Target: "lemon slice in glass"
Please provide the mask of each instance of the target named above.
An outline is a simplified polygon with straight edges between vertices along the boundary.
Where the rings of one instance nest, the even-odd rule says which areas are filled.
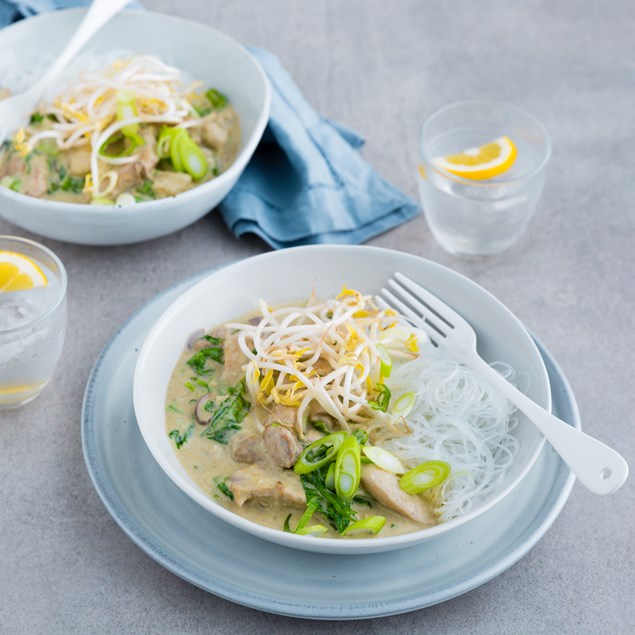
[[[20,253],[4,250],[0,250],[0,293],[5,292],[28,290],[32,288],[46,286],[47,282],[46,277],[38,265],[30,258]]]
[[[507,136],[503,136],[479,147],[467,149],[460,153],[447,156],[434,158],[432,162],[437,166],[456,175],[467,179],[478,180],[489,179],[504,173],[513,165],[517,157],[517,148],[511,139]]]

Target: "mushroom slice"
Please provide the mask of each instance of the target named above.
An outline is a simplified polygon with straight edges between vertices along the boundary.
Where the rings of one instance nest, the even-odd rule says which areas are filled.
[[[199,424],[204,425],[208,424],[211,420],[213,415],[213,408],[207,409],[206,406],[211,403],[214,403],[214,397],[212,393],[207,393],[201,397],[198,401],[196,405],[195,411],[195,415],[196,419]]]

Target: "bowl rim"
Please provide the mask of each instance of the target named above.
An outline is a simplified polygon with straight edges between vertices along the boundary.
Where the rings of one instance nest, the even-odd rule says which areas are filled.
[[[138,202],[133,205],[96,205],[88,203],[71,203],[34,197],[0,186],[0,195],[20,203],[37,207],[43,205],[54,211],[62,211],[65,215],[78,214],[83,218],[89,210],[92,216],[112,216],[114,212],[119,216],[138,215],[140,209],[150,211],[192,198],[213,187],[220,189],[227,183],[237,179],[253,154],[262,137],[270,116],[272,91],[269,79],[261,64],[243,43],[216,28],[184,17],[149,10],[133,9],[125,9],[113,17],[112,21],[128,14],[173,22],[180,22],[189,28],[213,33],[221,39],[240,49],[256,69],[263,84],[263,98],[259,108],[259,113],[251,134],[234,160],[227,170],[218,176],[177,195],[154,200]],[[2,33],[27,28],[35,22],[44,23],[53,20],[63,20],[66,16],[87,12],[84,7],[74,7],[36,15],[17,22],[0,31],[0,48],[3,40]]]
[[[545,443],[544,437],[540,434],[533,453],[528,457],[524,466],[506,488],[478,507],[462,516],[429,528],[388,537],[348,540],[298,535],[260,525],[239,515],[208,498],[196,484],[177,473],[155,445],[150,430],[141,423],[142,406],[141,376],[155,342],[164,327],[179,310],[179,306],[190,296],[196,295],[208,282],[210,278],[230,268],[242,268],[248,266],[258,266],[270,259],[274,259],[284,254],[292,258],[307,251],[335,250],[340,251],[363,251],[380,256],[387,253],[399,255],[412,261],[423,261],[434,270],[448,272],[465,284],[476,288],[492,302],[518,326],[526,337],[539,368],[540,382],[546,388],[546,409],[551,411],[552,403],[549,377],[544,361],[532,337],[517,317],[494,295],[466,276],[448,267],[421,257],[396,250],[364,245],[312,245],[289,248],[282,251],[271,251],[235,262],[211,272],[182,293],[160,315],[147,333],[136,362],[133,380],[133,402],[136,421],[147,447],[163,471],[180,489],[201,506],[223,520],[246,532],[271,542],[302,550],[313,551],[335,554],[361,554],[408,547],[443,534],[473,520],[508,496],[525,477],[536,462]]]

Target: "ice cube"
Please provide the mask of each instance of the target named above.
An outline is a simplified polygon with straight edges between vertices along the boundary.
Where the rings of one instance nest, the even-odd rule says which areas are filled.
[[[34,302],[23,295],[10,293],[0,294],[0,332],[9,330],[23,326],[29,323],[43,313],[37,302]],[[3,295],[10,296],[3,299]]]

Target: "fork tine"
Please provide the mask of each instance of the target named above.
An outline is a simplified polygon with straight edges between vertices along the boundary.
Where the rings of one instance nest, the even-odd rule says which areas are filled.
[[[455,327],[460,325],[466,321],[450,307],[441,300],[426,289],[399,272],[395,272],[394,276],[401,284],[415,294],[421,302],[422,302],[440,318],[451,327]]]
[[[388,283],[396,292],[400,294],[405,301],[420,315],[420,319],[424,320],[436,330],[441,336],[446,337],[447,332],[454,328],[447,321],[442,319],[426,305],[419,301],[417,297],[410,292],[399,285],[396,281],[391,279]]]
[[[390,308],[397,308],[408,320],[427,334],[431,342],[438,347],[438,341],[443,335],[440,331],[423,316],[417,314],[409,307],[386,288],[382,288],[381,293],[389,300],[391,304],[387,304],[381,297],[377,297],[383,304]]]

